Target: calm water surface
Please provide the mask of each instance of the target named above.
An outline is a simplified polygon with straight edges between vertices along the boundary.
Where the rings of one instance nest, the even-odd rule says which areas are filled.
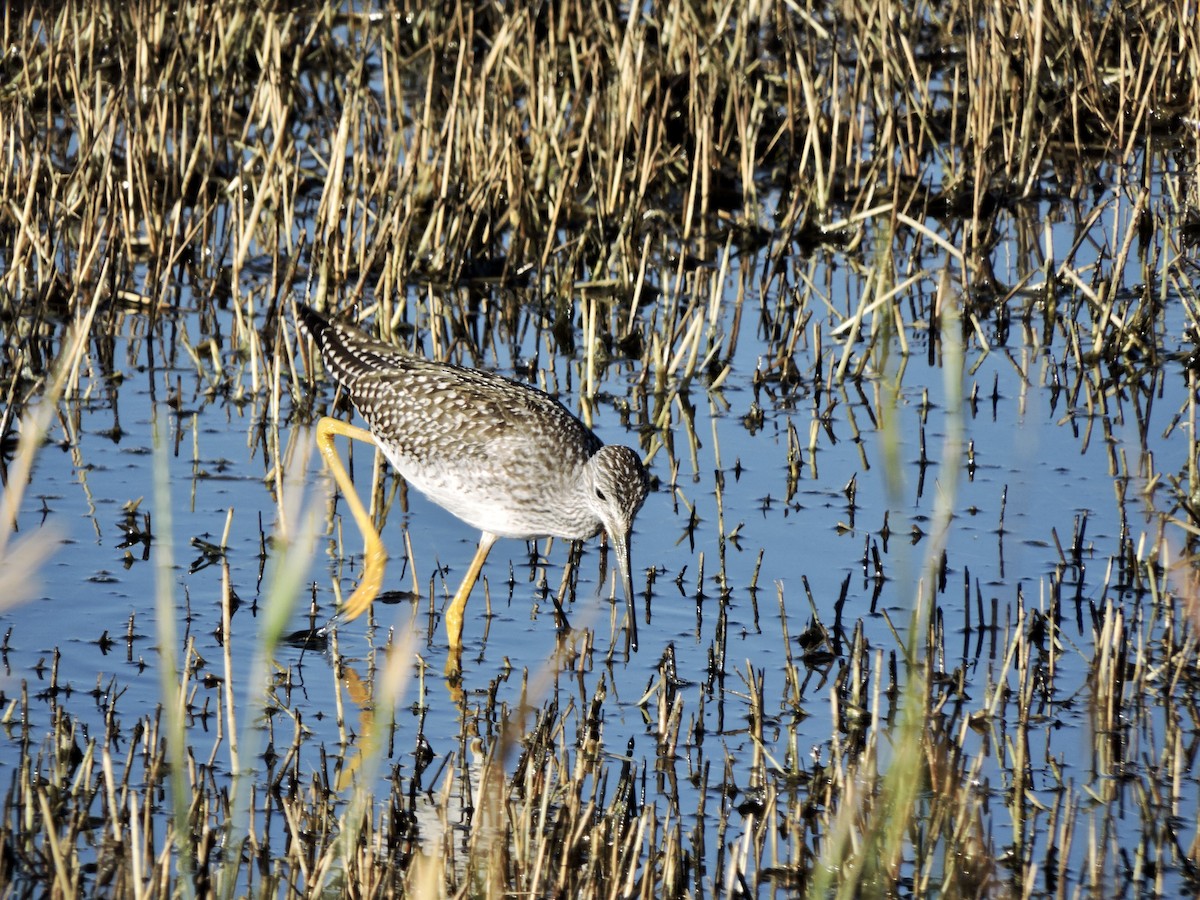
[[[570,624],[593,635],[594,654],[572,664],[557,659],[553,605],[537,582],[557,591],[568,554],[564,543],[538,544],[545,565],[533,565],[527,543],[498,542],[484,572],[494,618],[485,621],[482,585],[468,606],[460,699],[439,678],[446,652],[439,610],[469,564],[477,534],[419,496],[392,505],[383,536],[392,556],[386,589],[409,591],[406,528],[423,596],[375,605],[376,630],[363,619],[339,627],[338,649],[363,678],[389,635],[413,634],[426,677],[423,698],[414,679],[404,689],[391,756],[383,766],[408,771],[419,726],[444,773],[459,763],[463,720],[483,718],[491,692],[511,712],[525,699],[535,708],[555,696],[585,705],[603,677],[610,695],[603,724],[604,747],[620,759],[632,737],[636,765],[655,770],[655,741],[638,699],[656,680],[663,653],[672,646],[685,704],[681,775],[729,753],[748,762],[746,674],[762,672],[769,737],[781,742],[798,711],[785,695],[781,600],[792,641],[814,620],[804,578],[820,621],[846,642],[860,620],[866,641],[886,659],[900,652],[925,558],[934,506],[950,481],[957,481],[939,610],[945,634],[943,670],[966,672],[968,708],[980,703],[999,672],[1020,596],[1026,609],[1047,609],[1056,571],[1062,572],[1065,642],[1059,661],[1057,704],[1042,710],[1044,746],[1034,753],[1033,791],[1051,789],[1050,760],[1086,785],[1098,775],[1076,749],[1090,744],[1086,677],[1094,610],[1108,601],[1133,604],[1108,568],[1119,550],[1123,525],[1113,459],[1137,475],[1151,457],[1158,471],[1180,472],[1187,459],[1187,433],[1167,426],[1188,400],[1180,367],[1168,363],[1149,400],[1110,395],[1111,443],[1104,435],[1102,413],[1053,388],[1062,342],[1044,351],[1014,325],[1006,346],[985,354],[972,336],[963,377],[963,441],[956,459],[944,456],[948,401],[942,365],[929,366],[924,331],[912,328],[896,405],[902,482],[890,493],[876,411],[888,402],[885,380],[870,372],[857,390],[821,390],[811,346],[797,345],[798,384],[754,386],[764,347],[746,315],[731,372],[716,392],[698,381],[690,388],[694,435],[676,407],[671,431],[679,478],[671,489],[671,452],[657,447],[650,466],[660,485],[641,511],[632,545],[639,608],[650,610],[640,649],[626,658],[611,582],[599,583],[599,542],[584,548]],[[155,616],[155,563],[171,542],[178,618],[199,659],[190,734],[197,759],[209,757],[221,684],[202,675],[224,676],[220,638],[222,567],[198,542],[220,543],[230,515],[226,557],[238,605],[230,638],[236,693],[248,705],[262,694],[251,673],[267,585],[260,553],[279,516],[260,435],[272,428],[266,408],[207,395],[195,369],[147,369],[147,341],[129,341],[130,317],[115,344],[119,386],[86,375],[69,450],[62,420],[54,425],[21,509],[21,534],[54,528],[63,543],[44,569],[37,599],[4,612],[0,688],[6,698],[47,689],[56,652],[59,683],[72,691],[56,699],[100,734],[103,703],[88,692],[121,691],[116,709],[132,723],[160,703]],[[311,731],[306,747],[339,744],[339,701],[351,736],[357,720],[326,651],[285,643],[268,671],[289,676],[275,697]],[[298,633],[333,613],[335,578],[349,592],[359,569],[331,558],[333,535],[323,531],[289,624]],[[808,669],[799,724],[801,768],[826,760],[831,732],[830,698],[839,662]],[[308,430],[290,416],[286,399],[278,439],[301,482],[290,486],[292,500],[318,504],[324,530],[330,483],[321,471]],[[152,423],[158,419],[171,476],[172,530],[153,522],[154,541],[127,545],[128,525],[154,509]],[[0,770],[17,760],[23,735],[39,741],[53,708],[49,699],[31,706],[35,717],[0,733]],[[593,424],[605,442],[639,443],[611,402],[598,403]],[[1123,509],[1134,545],[1153,524],[1153,508],[1131,484]],[[577,362],[556,358],[545,383],[562,388],[565,405],[579,411]],[[853,310],[859,286],[849,274],[824,272],[833,301]],[[637,398],[629,370],[613,367],[601,388],[609,396]],[[788,497],[789,425],[798,435],[801,461],[795,492]],[[372,457],[359,446],[355,454],[356,482],[368,486]],[[979,788],[1001,798],[1004,786],[989,762]],[[434,631],[430,634],[428,585],[438,566],[447,569],[436,585]],[[738,272],[734,267],[719,329],[729,329]],[[361,540],[348,517],[340,523],[347,547],[361,553]],[[1000,847],[1012,822],[998,813],[988,822]],[[723,678],[714,679],[711,658],[724,634]],[[1080,565],[1061,565],[1073,542],[1082,530]],[[1182,343],[1183,312],[1170,317],[1171,340]],[[539,351],[535,334],[520,347],[532,359]],[[736,841],[739,815],[732,812],[726,840]],[[996,630],[979,629],[979,602]],[[766,748],[782,763],[789,749],[781,743]],[[1189,772],[1190,817],[1199,793]],[[717,852],[717,830],[706,835],[707,853]],[[1072,228],[1064,223],[1056,240],[1069,244]],[[732,781],[745,787],[750,773],[740,769]],[[920,464],[922,428],[929,464]],[[726,536],[721,573],[720,527]]]

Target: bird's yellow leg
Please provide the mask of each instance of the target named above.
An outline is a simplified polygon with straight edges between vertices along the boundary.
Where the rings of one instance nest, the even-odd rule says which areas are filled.
[[[376,445],[374,439],[369,431],[329,417],[322,417],[317,424],[316,437],[319,450],[344,497],[357,524],[365,539],[364,570],[358,585],[341,610],[344,620],[353,620],[367,609],[380,591],[387,559],[386,551],[369,515],[360,500],[352,482],[335,449],[334,438],[339,435]]]
[[[460,651],[462,644],[463,615],[468,598],[492,546],[498,537],[493,533],[483,532],[476,552],[464,580],[445,611],[445,620],[448,640],[451,650]]]

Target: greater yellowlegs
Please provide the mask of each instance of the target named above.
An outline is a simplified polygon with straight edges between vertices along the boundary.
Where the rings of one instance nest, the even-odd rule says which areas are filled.
[[[381,588],[387,553],[333,445],[338,435],[375,444],[407,482],[439,505],[482,532],[478,548],[461,585],[444,613],[450,648],[461,648],[464,606],[497,537],[587,539],[605,530],[613,546],[626,598],[631,645],[638,646],[630,569],[631,526],[648,493],[649,477],[637,453],[629,447],[606,445],[559,402],[540,390],[491,373],[428,360],[372,338],[356,327],[329,319],[299,303],[297,321],[313,339],[328,370],[345,389],[369,427],[365,430],[325,416],[317,424],[317,444],[366,540],[363,577],[341,612],[349,620],[366,610]]]

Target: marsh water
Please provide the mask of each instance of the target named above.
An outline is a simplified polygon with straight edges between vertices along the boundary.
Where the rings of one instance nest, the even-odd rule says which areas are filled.
[[[55,405],[22,499],[9,549],[41,536],[52,552],[0,617],[0,782],[10,782],[68,717],[78,748],[98,739],[131,761],[160,715],[164,640],[186,670],[185,734],[194,780],[226,790],[234,778],[231,737],[241,734],[237,766],[265,792],[283,750],[298,781],[343,770],[355,784],[328,802],[338,811],[356,790],[407,798],[416,854],[474,846],[480,760],[494,757],[514,783],[539,722],[562,727],[550,755],[588,751],[597,808],[608,809],[617,784],[688,852],[682,885],[697,895],[799,891],[801,856],[788,832],[875,732],[873,767],[889,769],[913,671],[928,677],[922,796],[944,792],[935,760],[945,753],[991,863],[985,889],[1053,895],[1093,879],[1121,894],[1179,895],[1191,889],[1198,804],[1193,571],[1195,270],[1181,233],[1192,158],[1182,151],[1146,157],[1139,185],[1110,165],[1087,195],[1026,196],[995,211],[984,265],[933,239],[959,230],[932,212],[898,231],[836,213],[819,241],[773,231],[791,201],[765,184],[755,221],[695,242],[649,232],[629,294],[594,272],[563,282],[531,259],[503,259],[498,276],[431,277],[418,269],[403,283],[326,280],[300,241],[294,254],[241,249],[233,217],[207,239],[221,265],[195,258],[164,288],[149,263],[132,259],[122,288],[99,301],[72,385]],[[655,480],[631,540],[640,647],[626,646],[623,602],[601,543],[499,541],[468,604],[460,674],[448,678],[442,610],[469,564],[478,534],[403,485],[366,446],[339,444],[391,554],[384,594],[366,617],[323,630],[360,573],[362,540],[315,452],[312,424],[323,413],[361,424],[295,334],[291,299],[313,300],[321,286],[323,303],[417,352],[502,373],[550,391],[608,442],[636,446]],[[15,384],[50,373],[83,317],[79,307],[24,305],[5,328],[9,345],[33,348]],[[289,226],[295,234],[321,231],[315,194]],[[923,893],[930,869],[909,863],[902,892]],[[292,824],[266,816],[251,829],[284,842]],[[14,440],[38,408],[36,392],[9,425]],[[657,839],[643,835],[639,858],[654,866]],[[161,632],[163,603],[176,611],[172,631]],[[394,721],[380,712],[394,689]]]

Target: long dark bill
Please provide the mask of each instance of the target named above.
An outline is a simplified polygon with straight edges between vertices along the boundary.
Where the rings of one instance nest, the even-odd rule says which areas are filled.
[[[627,614],[631,644],[632,649],[636,651],[638,647],[636,612],[634,604],[634,597],[631,579],[629,534],[612,534],[612,543],[615,550],[623,588],[627,604]]]

